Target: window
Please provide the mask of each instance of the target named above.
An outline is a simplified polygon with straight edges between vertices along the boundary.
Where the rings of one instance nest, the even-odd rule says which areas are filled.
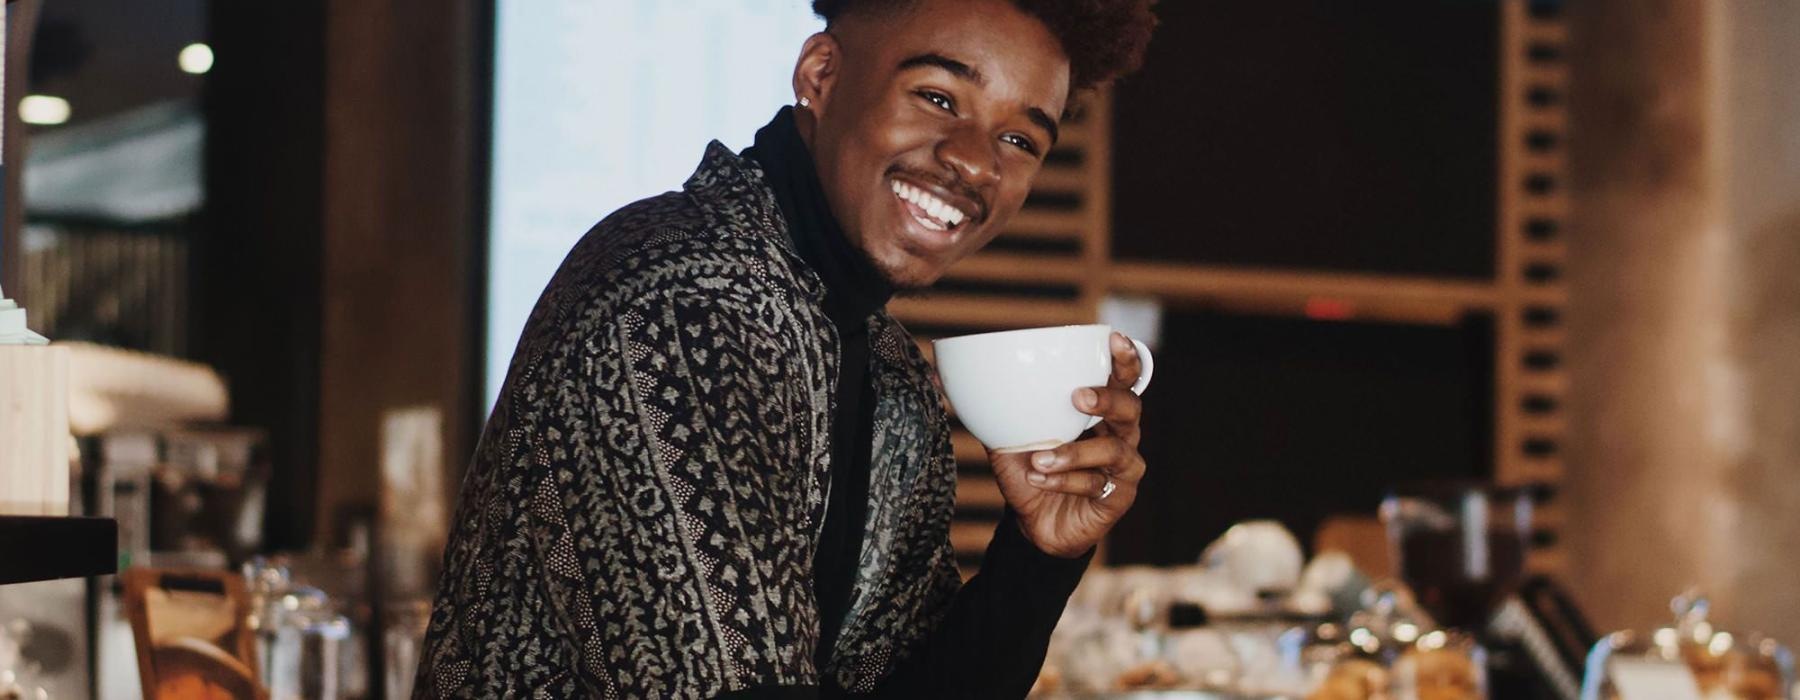
[[[573,243],[601,218],[630,201],[678,188],[695,167],[708,141],[716,139],[737,150],[749,145],[755,132],[782,105],[792,101],[791,73],[805,37],[823,28],[805,0],[634,0],[615,2],[580,0],[504,0],[497,6],[485,386],[489,405],[497,395],[522,326],[541,291]]]

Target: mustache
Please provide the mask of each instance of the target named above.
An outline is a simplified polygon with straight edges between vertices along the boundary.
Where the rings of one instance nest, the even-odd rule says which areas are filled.
[[[903,175],[908,178],[925,184],[937,186],[954,195],[974,204],[976,211],[972,213],[972,223],[981,223],[987,220],[990,210],[986,198],[975,188],[955,176],[946,177],[942,174],[910,169],[899,165],[889,168],[888,175]]]

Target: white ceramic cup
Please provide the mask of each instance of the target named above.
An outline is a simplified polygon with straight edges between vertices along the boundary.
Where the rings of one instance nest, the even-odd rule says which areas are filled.
[[[937,340],[933,344],[936,366],[946,394],[964,426],[992,452],[1007,453],[1048,449],[1073,440],[1101,420],[1075,409],[1073,395],[1078,388],[1106,386],[1112,371],[1111,326],[1097,324],[1026,329],[962,336]],[[1132,338],[1143,369],[1132,391],[1140,395],[1148,385],[1155,367],[1149,348]]]

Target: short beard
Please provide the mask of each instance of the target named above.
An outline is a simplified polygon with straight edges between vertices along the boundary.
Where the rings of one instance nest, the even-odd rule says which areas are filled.
[[[859,245],[855,245],[856,252],[870,268],[880,276],[881,280],[892,293],[892,298],[916,298],[928,295],[936,281],[921,283],[916,283],[897,280],[884,265]]]

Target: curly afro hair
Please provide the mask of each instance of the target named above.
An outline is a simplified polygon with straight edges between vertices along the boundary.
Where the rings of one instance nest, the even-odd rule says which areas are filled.
[[[1072,89],[1079,90],[1102,85],[1136,70],[1141,64],[1156,21],[1150,7],[1154,0],[1012,0],[1016,6],[1043,22],[1058,39],[1070,60]],[[845,14],[866,11],[890,11],[902,9],[916,0],[813,0],[813,11],[828,23]]]

